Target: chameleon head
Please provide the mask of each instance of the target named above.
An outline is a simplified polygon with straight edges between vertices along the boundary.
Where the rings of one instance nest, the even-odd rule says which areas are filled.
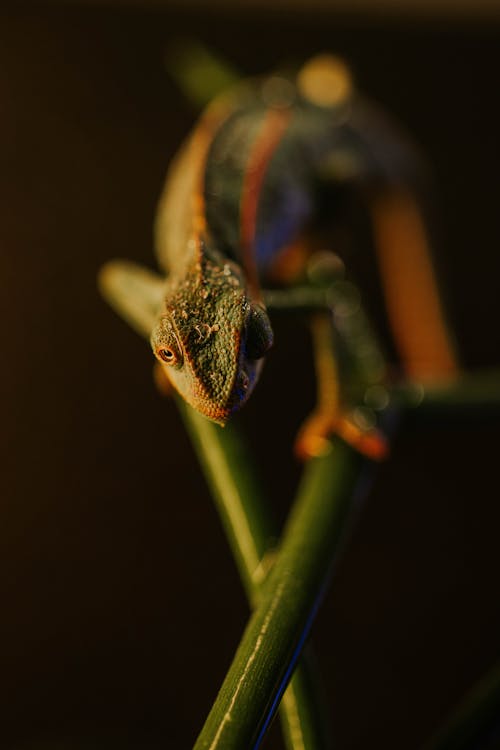
[[[164,367],[167,376],[174,387],[190,405],[209,419],[222,424],[247,401],[258,378],[265,354],[272,344],[272,329],[264,307],[249,297],[239,268],[229,262],[219,266],[206,260],[201,269],[198,265],[182,282],[167,289],[164,306],[151,337],[153,352]]]

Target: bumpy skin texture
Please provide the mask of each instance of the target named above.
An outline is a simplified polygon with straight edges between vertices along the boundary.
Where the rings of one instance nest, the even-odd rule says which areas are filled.
[[[175,361],[168,368],[168,376],[174,386],[193,407],[212,420],[223,424],[231,414],[245,402],[254,385],[260,370],[261,360],[250,358],[246,350],[247,336],[246,331],[255,314],[255,308],[249,300],[241,272],[235,264],[228,262],[215,263],[202,254],[186,272],[181,284],[168,282],[165,298],[165,305],[151,338],[154,352],[172,351]],[[268,339],[272,337],[269,326]]]

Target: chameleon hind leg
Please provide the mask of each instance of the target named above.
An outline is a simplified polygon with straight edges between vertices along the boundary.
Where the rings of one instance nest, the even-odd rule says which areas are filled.
[[[311,323],[317,386],[317,404],[312,414],[308,417],[299,431],[295,443],[295,454],[303,460],[324,454],[329,448],[329,438],[335,433],[361,453],[374,460],[381,460],[388,454],[388,443],[386,437],[375,427],[359,424],[356,418],[356,410],[343,402],[337,355],[335,344],[335,330],[331,310],[314,314]]]

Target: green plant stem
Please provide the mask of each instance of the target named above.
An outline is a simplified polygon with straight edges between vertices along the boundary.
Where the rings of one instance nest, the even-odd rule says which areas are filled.
[[[264,587],[259,605],[251,618],[222,687],[195,746],[195,750],[240,750],[244,748],[258,748],[271,721],[302,650],[330,574],[333,562],[344,534],[356,491],[362,488],[365,474],[362,470],[366,462],[357,453],[338,438],[334,438],[328,454],[310,461],[305,468],[300,489],[285,530],[279,554]]]
[[[401,408],[416,409],[424,415],[428,414],[434,417],[442,417],[448,415],[453,415],[459,418],[469,415],[489,416],[497,420],[500,407],[500,369],[495,368],[473,372],[463,373],[455,379],[447,382],[432,384],[423,384],[407,382],[394,386],[390,389],[391,399]]]
[[[177,405],[189,434],[210,488],[247,595],[252,605],[256,599],[258,586],[262,583],[266,572],[264,559],[276,537],[266,505],[245,445],[233,424],[222,428],[202,417],[181,399],[176,397]]]
[[[189,433],[210,487],[250,603],[254,607],[258,604],[263,583],[272,564],[273,555],[271,545],[276,536],[261,489],[258,485],[246,448],[236,429],[231,424],[223,429],[203,418],[178,398],[179,409]],[[331,746],[323,700],[312,654],[308,648],[297,667],[280,708],[280,715],[286,745],[289,750],[325,750]]]

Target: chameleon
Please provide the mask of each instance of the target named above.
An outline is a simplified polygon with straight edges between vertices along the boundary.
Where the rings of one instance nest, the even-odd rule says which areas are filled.
[[[162,277],[124,262],[108,263],[101,275],[101,287],[112,304],[141,316],[131,297],[147,298],[151,347],[157,362],[157,381],[175,390],[187,403],[209,419],[223,426],[248,400],[259,379],[265,359],[274,342],[269,308],[280,294],[265,291],[268,284],[277,286],[284,299],[307,275],[306,270],[322,248],[332,209],[329,203],[332,187],[353,184],[366,187],[387,313],[409,377],[448,377],[456,371],[456,358],[445,323],[432,265],[424,223],[416,201],[402,179],[407,161],[406,147],[356,93],[348,68],[336,57],[321,54],[306,63],[295,76],[276,75],[242,81],[210,103],[171,163],[155,220],[155,246]],[[335,297],[309,304],[318,384],[318,404],[301,429],[295,443],[296,454],[305,459],[321,453],[334,431],[369,458],[382,459],[388,452],[387,439],[377,425],[356,422],[354,405],[343,394],[338,358],[339,347],[355,349],[335,327]]]

